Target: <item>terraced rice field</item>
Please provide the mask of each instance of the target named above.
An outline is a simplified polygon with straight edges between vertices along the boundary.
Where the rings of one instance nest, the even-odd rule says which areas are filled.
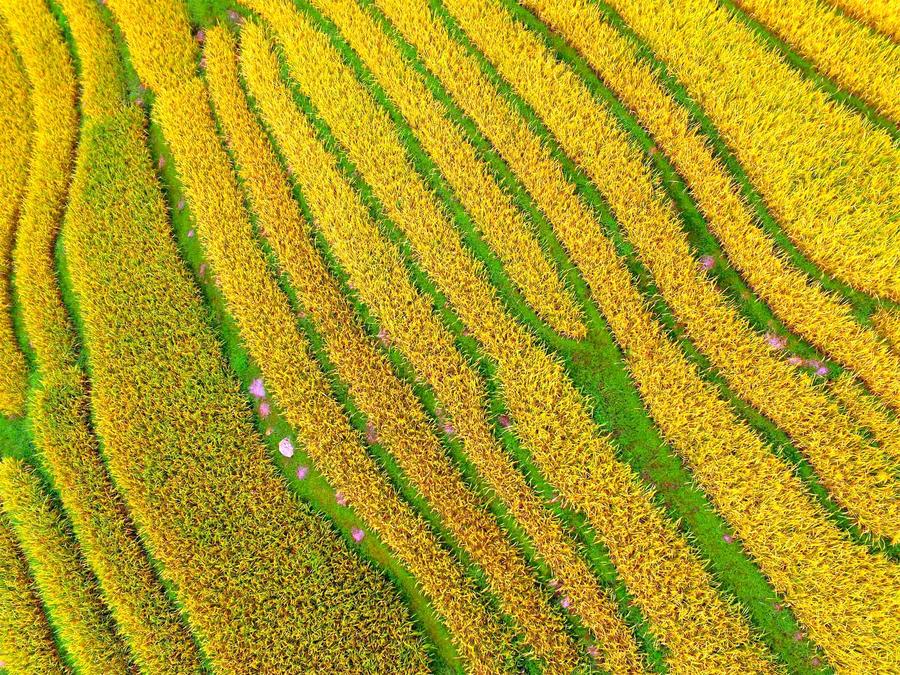
[[[0,672],[17,674],[544,673],[900,673],[900,4],[892,0],[48,0],[0,0]]]

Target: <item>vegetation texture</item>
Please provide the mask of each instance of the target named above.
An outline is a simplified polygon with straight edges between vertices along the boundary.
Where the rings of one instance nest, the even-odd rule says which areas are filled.
[[[0,674],[118,674],[495,673],[859,674],[900,673],[900,11],[890,0],[13,0],[0,4]]]

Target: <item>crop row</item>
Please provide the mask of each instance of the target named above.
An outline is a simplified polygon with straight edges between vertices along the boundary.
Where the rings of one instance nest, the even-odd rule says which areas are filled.
[[[856,17],[876,29],[900,41],[900,14],[896,10],[896,6],[893,0],[831,0],[831,4],[836,6],[850,15]]]
[[[378,656],[406,666],[421,665],[422,654],[398,598],[386,580],[351,553],[323,519],[289,493],[267,459],[267,453],[252,428],[246,403],[235,380],[227,375],[216,339],[207,322],[206,312],[173,244],[161,192],[153,174],[138,107],[123,107],[112,116],[97,121],[83,144],[92,169],[74,207],[79,216],[66,220],[65,251],[90,350],[95,420],[106,444],[110,467],[167,579],[172,582],[211,665],[228,671],[281,670],[295,663],[326,659],[340,669]],[[138,66],[153,61],[155,48],[141,41],[143,5],[110,2],[129,41],[130,54]],[[172,38],[169,54],[186,42],[188,58],[194,58],[183,8],[162,2],[153,6],[160,20],[153,25]],[[362,625],[377,632],[376,638],[356,651],[345,650],[350,633]],[[199,81],[193,76],[167,100],[179,103],[182,91],[195,96]],[[154,108],[165,119],[167,82],[162,78],[153,81],[164,86]]]
[[[364,333],[340,289],[306,235],[310,228],[302,221],[296,204],[289,198],[288,184],[270,148],[264,145],[254,120],[241,97],[234,54],[222,31],[208,31],[206,39],[207,78],[223,124],[259,222],[285,266],[302,308],[306,308],[325,344],[326,353],[357,407],[368,417],[368,442],[381,444],[389,450],[414,487],[429,502],[438,516],[475,563],[481,566],[502,607],[515,620],[538,657],[547,658],[548,666],[554,669],[572,665],[574,649],[562,631],[561,622],[548,611],[546,600],[536,591],[533,576],[521,556],[509,542],[452,465],[411,388],[396,378],[388,361]],[[276,310],[268,309],[271,321],[289,321],[290,311],[283,299]],[[256,139],[246,137],[255,132]]]
[[[177,611],[165,593],[140,542],[123,501],[107,473],[97,439],[90,427],[90,405],[85,374],[77,364],[76,338],[57,283],[54,247],[68,185],[76,121],[74,117],[74,76],[67,51],[48,9],[40,3],[13,3],[3,8],[35,88],[36,139],[32,157],[27,201],[24,206],[15,249],[16,279],[27,335],[34,346],[40,382],[30,399],[29,412],[37,445],[55,483],[88,562],[101,583],[101,589],[139,664],[152,666],[159,672],[188,672],[199,668],[199,656]],[[88,123],[124,96],[114,63],[118,53],[94,6],[84,0],[65,0],[63,6],[78,47],[82,72],[82,109]],[[76,203],[87,173],[93,168],[80,157],[71,200]],[[65,217],[78,218],[71,207]]]
[[[714,234],[722,244],[727,256],[759,296],[767,302],[787,325],[843,364],[851,368],[874,390],[890,401],[900,402],[900,371],[876,333],[860,325],[843,299],[822,289],[816,281],[794,268],[754,218],[749,206],[740,196],[739,188],[703,137],[692,125],[687,111],[666,94],[655,72],[638,60],[636,47],[605,21],[595,4],[582,0],[570,3],[554,3],[543,0],[528,0],[525,4],[584,55],[594,70],[649,131],[660,151],[664,152],[684,178]]]
[[[771,0],[737,0],[736,4],[813,62],[821,72],[832,78],[843,87],[870,102],[880,111],[895,121],[900,121],[900,103],[896,92],[900,89],[900,46],[888,37],[873,31],[834,8],[814,0],[792,0],[776,4]]]
[[[0,414],[11,416],[23,414],[27,387],[25,359],[17,342],[12,323],[11,272],[11,258],[19,203],[26,184],[28,151],[32,132],[30,115],[26,113],[30,106],[27,78],[16,61],[10,36],[6,28],[0,24],[0,89],[5,93],[0,99],[0,127],[4,131],[0,136],[0,363],[4,364],[0,372]]]
[[[895,179],[900,153],[887,133],[877,130],[853,111],[836,104],[761,44],[746,26],[713,0],[692,0],[677,9],[661,0],[613,1],[609,3],[665,63],[718,128],[783,228],[812,261],[859,289],[880,297],[900,299],[900,286],[897,279],[898,249],[891,240],[892,218],[900,202],[900,186]]]
[[[29,563],[37,587],[65,651],[78,671],[91,675],[138,672],[131,664],[128,648],[116,633],[115,625],[102,598],[98,583],[83,558],[65,516],[50,500],[36,473],[20,460],[7,458],[0,461],[0,499],[4,516],[8,520]],[[38,658],[38,644],[31,658]]]
[[[896,525],[900,520],[900,508],[890,484],[875,477],[887,468],[868,448],[851,423],[808,377],[775,355],[762,336],[755,333],[705,274],[701,264],[692,257],[675,209],[641,159],[640,150],[631,144],[608,110],[593,99],[585,86],[523,27],[513,27],[511,19],[487,3],[469,3],[464,28],[479,26],[471,35],[507,79],[542,118],[568,155],[584,168],[602,194],[661,291],[690,336],[738,394],[781,427],[803,449],[829,489],[870,531],[891,538],[897,536]],[[503,37],[500,41],[490,39],[491,31]]]
[[[544,511],[539,499],[493,437],[486,418],[484,394],[478,376],[453,345],[452,336],[442,327],[426,301],[409,285],[395,284],[377,297],[363,291],[382,319],[388,341],[406,354],[422,379],[435,391],[454,436],[462,440],[467,455],[535,543],[539,554],[550,564],[572,604],[571,611],[579,614],[600,641],[611,646],[610,652],[632,668],[636,663],[635,647],[608,600],[561,531],[560,524]],[[317,217],[317,224],[333,243],[334,250],[345,259],[350,250],[359,248],[352,238],[374,230],[365,213],[325,150],[316,140],[312,129],[285,90],[279,87],[257,88],[257,99],[294,172],[294,177],[302,186],[305,198]],[[384,246],[380,265],[384,278],[401,278],[405,273],[397,256]],[[366,20],[365,15],[353,13],[353,6],[346,4],[341,7],[350,12],[354,23]],[[379,39],[377,34],[367,33],[372,39]]]
[[[888,341],[895,355],[900,355],[900,312],[896,308],[892,309],[883,308],[877,311],[872,318],[873,323],[881,336]]]
[[[878,399],[870,395],[849,376],[843,375],[829,384],[829,389],[852,418],[862,427],[869,431],[884,453],[894,462],[900,462],[900,423],[894,413]]]
[[[761,442],[748,431],[704,383],[656,328],[610,243],[592,233],[599,228],[582,203],[573,194],[560,169],[527,126],[502,99],[467,56],[429,17],[427,8],[414,9],[408,2],[397,5],[386,0],[379,3],[408,39],[419,47],[421,56],[453,94],[460,106],[468,111],[525,184],[554,226],[587,280],[619,340],[652,413],[667,436],[692,465],[700,481],[779,588],[794,587],[790,576],[777,574],[790,559],[793,566],[802,566],[805,554],[825,561],[833,555],[832,544],[820,546],[817,542],[824,535],[848,561],[856,560],[852,577],[864,583],[868,566],[877,564],[845,541],[806,496],[803,488]],[[776,515],[764,522],[768,532],[763,536],[755,517],[741,519],[747,499],[788,516],[800,507],[804,515],[795,514],[791,523]],[[485,26],[480,36],[495,35],[509,20],[494,12],[499,24],[489,22],[482,13],[467,16],[466,27]],[[784,491],[780,505],[751,494],[778,484]],[[813,617],[818,612],[816,594],[809,594],[805,608]],[[771,480],[748,478],[757,467],[771,473]],[[459,15],[477,11],[476,5],[454,6]],[[823,590],[834,581],[827,572],[819,581]],[[857,590],[848,578],[847,596],[852,599]],[[805,540],[803,556],[791,547]],[[741,451],[743,462],[734,463],[736,451]],[[498,45],[516,44],[508,38]],[[769,542],[777,531],[776,544]]]
[[[71,671],[64,665],[40,597],[37,592],[28,564],[21,550],[9,520],[0,511],[0,658],[12,672],[35,672],[60,675]]]
[[[473,334],[497,364],[497,373],[516,433],[565,501],[585,511],[608,547],[621,576],[650,620],[681,617],[677,635],[665,633],[661,639],[674,645],[703,642],[724,662],[734,657],[745,664],[758,657],[746,626],[717,595],[698,559],[655,507],[628,468],[616,459],[609,443],[598,434],[583,401],[556,360],[548,356],[502,307],[484,277],[484,271],[464,246],[458,233],[408,163],[386,113],[378,109],[349,71],[337,61],[321,63],[303,58],[292,46],[321,40],[288,5],[281,3],[253,3],[254,8],[275,26],[292,73],[319,110],[391,218],[406,235],[422,268],[433,278]],[[392,268],[383,265],[390,246],[376,231],[368,230],[341,261],[362,295],[376,295],[384,286],[401,284],[402,272],[387,277]],[[354,134],[354,120],[370,131],[365,139]],[[345,92],[340,101],[329,100],[323,93],[334,90]],[[328,241],[340,259],[338,239]],[[364,252],[373,249],[383,251],[377,257]],[[681,605],[689,594],[693,602]]]

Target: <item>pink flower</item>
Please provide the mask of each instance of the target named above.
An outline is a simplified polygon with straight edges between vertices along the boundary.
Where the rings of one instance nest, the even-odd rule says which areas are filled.
[[[804,634],[803,633],[798,631],[793,636],[795,641],[799,641],[803,640],[804,636]]]
[[[593,658],[597,659],[600,655],[599,648],[595,645],[591,645],[587,647],[587,653]]]
[[[166,161],[164,156],[160,156],[158,160],[158,169],[161,169],[160,170],[164,168],[166,164]]]
[[[382,345],[386,347],[390,345],[390,335],[383,327],[379,329],[378,338]]]
[[[456,431],[452,424],[450,422],[446,422],[443,427],[444,433],[448,435],[453,435]]]
[[[177,208],[179,211],[184,209],[185,207],[185,201],[184,199],[180,199],[177,205]]]
[[[554,578],[549,581],[549,586],[555,590],[558,590],[561,586],[562,584],[558,579]]]
[[[568,609],[571,605],[572,603],[571,599],[567,596],[566,596],[561,599],[560,604],[564,609]]]
[[[199,273],[201,277],[204,277],[207,269],[207,264],[205,263],[201,263],[199,267]]]
[[[348,504],[348,500],[342,491],[338,491],[335,496],[336,498],[336,503],[341,506],[345,506]]]
[[[823,365],[824,366],[820,366],[815,370],[816,374],[820,376],[824,376],[828,374],[829,372],[828,368],[827,367]]]
[[[260,417],[265,418],[270,414],[270,407],[267,401],[262,401],[259,406],[259,413]]]
[[[297,469],[296,475],[299,480],[305,479],[308,474],[308,467],[301,464]]]
[[[730,535],[727,534],[723,536],[723,540],[727,543],[729,543],[729,544],[733,542],[733,537]]]
[[[279,443],[279,452],[285,457],[292,457],[294,453],[294,448],[293,444],[289,438],[285,436]]]
[[[709,270],[713,268],[715,264],[715,259],[709,255],[705,255],[700,258],[701,265],[704,269]]]
[[[777,611],[781,611],[783,607],[781,603],[780,602],[774,604],[774,609]]]
[[[823,364],[820,361],[811,359],[806,362],[806,364],[811,368],[816,369],[821,368]]]
[[[137,106],[142,107],[144,103],[143,98],[139,97],[137,97],[134,101]]]
[[[788,358],[787,361],[790,365],[799,366],[803,364],[804,360],[802,357],[794,355]]]
[[[250,393],[255,397],[260,399],[265,397],[266,393],[263,382],[262,378],[257,378],[252,381],[249,387]]]
[[[358,543],[362,541],[365,535],[364,531],[361,529],[356,527],[352,527],[351,534],[354,540]]]
[[[206,38],[205,34],[205,30],[201,28],[202,29],[199,29],[195,35],[195,38],[198,43],[204,43]]]
[[[813,667],[818,668],[821,664],[821,660],[817,657],[813,657],[810,662]]]
[[[511,421],[510,416],[506,413],[504,413],[499,416],[498,421],[502,428],[507,428],[511,425]]]
[[[203,70],[205,71],[207,66],[206,57],[204,56],[200,59],[199,63],[199,67]]]
[[[228,13],[229,17],[234,23],[241,24],[243,23],[243,17],[234,10],[229,10]]]
[[[368,421],[366,425],[366,432],[365,430],[366,441],[370,444],[375,444],[379,442],[379,438],[374,426],[371,421]]]
[[[773,333],[766,333],[765,338],[768,345],[773,349],[783,349],[787,344],[787,338]]]
[[[189,229],[187,233],[187,235],[189,238],[193,238],[195,233],[194,229]]]

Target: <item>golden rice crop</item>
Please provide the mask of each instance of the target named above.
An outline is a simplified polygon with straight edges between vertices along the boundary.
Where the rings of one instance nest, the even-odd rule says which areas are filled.
[[[882,308],[875,313],[872,317],[872,321],[878,332],[890,345],[895,354],[900,355],[900,311],[894,308],[890,309],[886,308]]]
[[[464,248],[459,235],[406,161],[385,111],[378,109],[352,75],[339,62],[308,59],[304,56],[319,37],[307,30],[290,4],[253,2],[251,6],[275,26],[291,70],[384,205],[385,211],[408,237],[424,270],[433,278],[484,348],[498,362],[497,374],[518,435],[533,454],[536,463],[559,490],[565,501],[583,510],[606,543],[618,571],[666,645],[690,662],[711,658],[720,664],[739,663],[747,670],[765,672],[770,668],[737,611],[719,597],[700,561],[653,504],[628,467],[615,458],[611,444],[599,435],[580,395],[566,378],[562,365],[537,346],[536,341],[509,317],[484,279],[484,271]],[[370,222],[365,229],[356,222],[357,243],[351,247],[346,242],[351,228],[343,230],[344,240],[328,240],[362,294],[402,283],[404,272],[388,273],[399,268],[395,253]],[[353,136],[352,130],[362,123],[368,131],[365,138]],[[328,91],[342,91],[341,100],[332,100],[323,94]],[[304,53],[290,46],[304,44]],[[702,654],[697,651],[697,643],[705,645]],[[690,596],[692,606],[681,605]]]
[[[13,331],[11,287],[9,282],[14,235],[20,201],[26,185],[28,149],[31,142],[32,126],[28,111],[30,105],[27,78],[16,61],[9,33],[4,25],[0,22],[0,88],[4,93],[0,100],[0,365],[0,414],[11,416],[24,414],[27,377],[25,360]]]
[[[854,426],[809,378],[775,354],[762,335],[756,335],[727,298],[705,274],[701,263],[694,259],[672,203],[644,163],[641,151],[627,139],[625,131],[617,126],[609,110],[597,103],[574,73],[557,61],[536,35],[515,24],[503,10],[486,1],[467,3],[463,24],[501,72],[543,119],[564,149],[586,171],[602,193],[669,305],[699,348],[720,371],[734,391],[782,428],[803,451],[833,496],[869,531],[893,539],[900,535],[900,506],[892,481],[878,478],[893,470],[878,453],[869,452],[865,440],[855,432]],[[900,376],[894,382],[889,401],[900,405]]]
[[[0,511],[0,659],[11,673],[45,673],[49,675],[61,675],[72,671],[62,662],[52,631],[26,561],[18,545],[8,519]]]
[[[139,540],[125,505],[106,471],[97,440],[90,427],[89,399],[84,374],[77,364],[74,334],[57,285],[53,252],[60,211],[28,217],[31,204],[35,212],[55,204],[59,210],[65,200],[71,138],[66,122],[72,123],[73,102],[55,101],[45,89],[53,88],[62,97],[73,85],[68,57],[48,11],[35,2],[10,21],[17,43],[27,47],[22,56],[35,82],[35,108],[42,108],[31,166],[28,201],[20,227],[15,254],[19,295],[29,339],[34,343],[41,383],[32,393],[29,411],[37,445],[47,464],[87,560],[101,584],[101,590],[134,653],[135,661],[158,672],[188,672],[200,670],[200,657],[173,603],[168,599]],[[66,0],[63,4],[78,47],[84,81],[82,107],[87,121],[103,113],[123,97],[114,46],[93,5],[81,0]],[[71,198],[76,202],[88,168],[81,158]],[[36,26],[46,30],[46,47],[33,42]],[[40,181],[41,175],[57,175],[53,184]],[[53,79],[44,73],[58,59]],[[77,217],[70,208],[67,218]]]
[[[527,0],[524,4],[569,41],[587,60],[595,71],[647,129],[660,150],[665,153],[685,180],[708,223],[730,260],[756,293],[767,302],[785,324],[836,360],[851,368],[875,391],[890,401],[900,401],[900,366],[874,331],[859,324],[843,299],[823,289],[817,282],[794,267],[758,223],[723,164],[715,157],[709,144],[691,123],[687,110],[666,94],[655,72],[638,60],[636,46],[603,20],[595,4],[580,0],[560,4],[544,0]]]
[[[380,48],[374,41],[386,42],[389,38],[380,31],[372,32],[366,16],[356,3],[324,1],[314,3],[327,14],[370,67],[378,80],[455,191],[458,198],[490,245],[500,258],[509,277],[521,288],[526,299],[558,332],[582,339],[586,332],[573,301],[541,249],[522,213],[515,207],[510,196],[503,192],[484,161],[477,156],[475,148],[467,142],[461,129],[447,119],[445,107],[431,95],[423,78],[412,70],[398,52],[379,49],[380,57],[373,57],[373,51]],[[365,39],[358,39],[359,31],[364,31]]]
[[[116,633],[116,628],[102,599],[98,585],[82,557],[65,517],[51,502],[34,470],[20,460],[6,458],[0,461],[0,501],[3,512],[11,524],[32,571],[39,591],[66,652],[79,672],[101,675],[138,672],[131,662],[127,648]]]
[[[829,4],[836,6],[851,16],[855,17],[896,40],[900,42],[900,14],[897,10],[895,0],[830,0]]]
[[[162,92],[156,99],[154,113],[172,149],[190,202],[195,205],[198,234],[222,286],[225,299],[252,357],[257,361],[277,403],[300,436],[307,452],[333,485],[416,576],[455,636],[459,649],[474,663],[495,661],[492,656],[501,651],[496,623],[480,602],[460,567],[440,544],[422,517],[401,499],[382,470],[368,454],[339,404],[329,394],[329,383],[309,353],[285,298],[269,274],[261,251],[231,246],[234,240],[251,241],[252,231],[233,178],[227,193],[222,190],[231,170],[223,150],[219,147],[209,109],[204,110],[206,91],[198,79],[189,86]],[[185,113],[199,109],[205,117]],[[198,129],[208,131],[210,135],[198,136]]]
[[[817,0],[790,0],[783,2],[768,0],[737,0],[736,4],[813,63],[820,72],[834,79],[836,83],[865,100],[896,122],[900,122],[900,45],[885,36],[871,30],[834,8]]]
[[[416,576],[448,624],[460,650],[476,667],[500,667],[503,650],[498,618],[490,616],[460,566],[440,544],[421,516],[402,500],[381,469],[367,453],[340,406],[329,394],[329,383],[309,353],[285,298],[268,271],[262,253],[253,245],[251,225],[227,157],[218,140],[205,86],[196,76],[187,81],[173,81],[162,73],[147,78],[160,82],[153,113],[170,147],[197,221],[199,238],[221,283],[226,302],[239,327],[248,351],[260,366],[284,415],[299,433],[307,451],[325,475]],[[132,51],[161,50],[162,44],[147,44],[126,17],[121,23]],[[167,42],[190,41],[190,34],[172,22]],[[132,6],[131,1],[109,3],[115,12]]]
[[[52,267],[52,251],[64,207],[77,129],[77,117],[75,108],[76,84],[71,60],[52,16],[43,1],[23,3],[10,0],[2,0],[0,10],[9,27],[13,43],[23,62],[32,90],[31,111],[34,127],[26,190],[23,200],[13,255],[13,269],[26,332],[36,355],[38,371],[44,376],[61,364],[72,364],[74,341]]]
[[[385,256],[374,269],[384,268],[386,275],[378,281],[369,276],[366,283],[351,269],[353,282],[378,314],[384,328],[384,338],[407,355],[421,377],[434,389],[456,436],[463,441],[469,457],[535,543],[538,553],[548,562],[572,602],[571,609],[582,618],[603,646],[608,661],[630,671],[639,666],[636,644],[621,620],[617,617],[615,607],[554,519],[492,436],[486,417],[484,397],[477,375],[454,346],[451,335],[442,326],[425,299],[409,284],[383,284],[389,277],[403,278],[402,262],[385,247],[379,252]],[[285,87],[277,85],[277,68],[270,54],[253,51],[252,38],[245,48],[244,69],[262,111],[290,165],[321,230],[332,239],[338,256],[346,260],[346,248],[360,250],[351,234],[372,230],[364,209],[338,171],[334,161],[316,139],[312,127],[295,106]],[[294,241],[289,247],[296,252],[288,256],[287,240],[281,260],[299,282],[302,266],[307,276],[311,258],[295,254],[309,245]],[[274,220],[266,229],[272,240],[293,234],[297,228],[286,230]],[[268,63],[268,75],[261,68]]]
[[[307,309],[325,343],[327,355],[356,405],[368,418],[370,442],[379,442],[392,452],[402,470],[475,563],[481,566],[503,609],[514,618],[537,656],[546,659],[550,669],[571,669],[575,660],[574,646],[564,632],[559,617],[550,612],[522,555],[506,538],[478,498],[464,484],[457,468],[450,462],[411,387],[395,377],[387,359],[366,336],[336,282],[316,252],[308,235],[309,231],[290,195],[287,179],[247,107],[240,89],[234,45],[223,28],[207,31],[205,52],[208,84],[218,113],[259,223],[287,271],[302,306]],[[270,320],[290,319],[283,302],[278,311],[269,308]],[[253,247],[249,239],[244,246]]]
[[[105,443],[111,473],[127,498],[136,522],[176,593],[212,667],[227,673],[287,672],[301,664],[327,664],[344,673],[388,663],[413,673],[425,670],[422,647],[396,592],[382,575],[351,553],[328,523],[289,492],[252,427],[246,400],[226,368],[206,310],[173,241],[162,196],[146,145],[140,109],[131,107],[93,125],[83,144],[90,149],[88,181],[73,208],[81,215],[66,220],[63,242],[91,356],[93,416]],[[346,648],[363,631],[372,631],[371,637]]]
[[[887,133],[877,129],[853,111],[835,103],[765,47],[741,21],[730,16],[728,9],[711,0],[689,0],[676,6],[662,0],[612,0],[608,2],[658,55],[711,119],[782,226],[808,258],[856,288],[876,296],[900,299],[900,247],[895,246],[899,222],[895,217],[900,207],[900,183],[897,179],[900,151]]]
[[[776,587],[788,597],[799,617],[808,625],[814,638],[842,663],[863,663],[856,650],[864,646],[869,656],[890,665],[892,657],[882,647],[878,637],[892,633],[894,620],[868,593],[883,593],[881,583],[895,584],[886,563],[849,544],[808,497],[802,485],[734,415],[696,373],[655,323],[610,242],[594,234],[598,226],[565,180],[560,165],[486,79],[477,66],[422,5],[417,10],[407,2],[378,1],[405,36],[419,47],[421,56],[507,160],[549,218],[593,290],[595,297],[609,320],[650,411],[668,438],[690,463],[701,486],[707,491]],[[822,614],[821,594],[839,598],[840,606],[829,607],[830,619]],[[877,620],[875,627],[864,617],[851,629],[844,622],[851,605],[855,614]],[[664,643],[668,636],[648,613],[655,630]],[[878,574],[879,581],[869,586],[869,574]],[[466,5],[459,3],[455,10],[463,16]],[[683,626],[671,628],[676,637]],[[749,514],[747,504],[758,505]]]
[[[841,404],[858,424],[869,431],[885,453],[895,461],[900,461],[900,422],[892,412],[880,401],[866,392],[863,387],[849,375],[845,374],[829,383],[829,389]]]
[[[896,36],[881,0],[862,8],[853,0],[601,0],[0,0],[0,672],[55,673],[622,673],[900,673],[900,577],[897,573],[900,459],[900,205]]]

